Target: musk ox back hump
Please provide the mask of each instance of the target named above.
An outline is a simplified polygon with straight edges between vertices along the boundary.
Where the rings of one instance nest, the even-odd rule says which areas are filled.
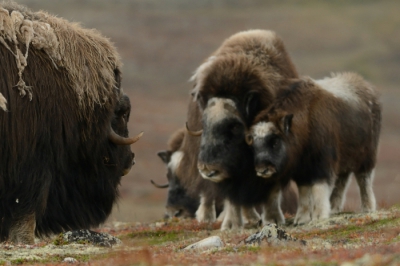
[[[24,70],[30,62],[29,54],[32,49],[43,51],[51,61],[55,69],[61,68],[66,70],[71,86],[81,101],[80,107],[86,111],[92,109],[95,104],[106,104],[110,99],[110,94],[114,90],[115,80],[114,70],[120,68],[121,63],[115,48],[108,40],[95,30],[85,29],[76,24],[54,16],[42,11],[33,13],[26,8],[13,3],[5,3],[0,8],[0,20],[2,24],[0,28],[1,43],[9,52],[15,56],[19,79],[16,84],[21,96],[28,95],[31,100],[35,93],[35,87],[24,80]]]

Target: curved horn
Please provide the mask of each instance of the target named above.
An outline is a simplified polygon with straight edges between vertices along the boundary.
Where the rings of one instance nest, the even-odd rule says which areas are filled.
[[[250,147],[253,143],[253,138],[251,134],[246,134],[245,139],[246,142]]]
[[[204,130],[194,131],[189,130],[187,121],[186,123],[186,129],[189,134],[189,135],[194,136],[201,136],[203,131]]]
[[[123,137],[119,135],[113,130],[111,126],[110,127],[110,132],[108,138],[110,141],[117,145],[130,145],[136,142],[141,138],[144,133],[144,132],[139,133],[139,134],[134,137],[129,138]]]
[[[168,183],[164,185],[159,185],[152,180],[149,181],[157,188],[168,188],[169,187],[169,183]]]

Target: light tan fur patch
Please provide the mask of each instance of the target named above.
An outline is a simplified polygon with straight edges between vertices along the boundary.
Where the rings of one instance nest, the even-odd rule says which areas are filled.
[[[365,83],[362,78],[358,75],[354,73],[337,73],[339,74],[332,73],[331,77],[327,77],[323,79],[318,80],[314,80],[314,82],[326,91],[330,93],[337,98],[343,99],[348,102],[357,104],[361,102],[361,100],[357,94],[357,87],[361,84]],[[372,88],[365,86],[365,87],[370,89],[372,94]]]
[[[207,106],[204,112],[207,118],[208,123],[214,123],[218,121],[220,121],[227,118],[227,117],[231,117],[238,116],[236,105],[231,99],[221,98],[211,98],[208,102]]]
[[[266,138],[264,137],[274,132],[276,129],[275,125],[271,122],[261,122],[259,123],[258,123],[252,127],[251,133],[254,139],[255,138]]]
[[[4,110],[2,111],[7,111],[7,101],[1,93],[0,94],[0,108]]]

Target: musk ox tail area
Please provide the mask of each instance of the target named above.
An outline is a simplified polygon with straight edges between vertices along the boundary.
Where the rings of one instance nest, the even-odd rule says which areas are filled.
[[[127,123],[130,110],[130,100],[120,89],[121,75],[120,70],[121,64],[118,53],[109,40],[94,30],[87,30],[76,24],[43,12],[33,12],[14,3],[0,4],[0,108],[8,112],[0,112],[0,241],[16,238],[12,234],[22,235],[23,226],[15,232],[10,229],[12,224],[23,224],[29,218],[34,217],[35,231],[38,236],[69,230],[94,227],[105,221],[118,197],[118,186],[123,173],[132,166],[134,156],[129,146],[117,145],[108,140],[111,129],[124,138],[128,136]]]

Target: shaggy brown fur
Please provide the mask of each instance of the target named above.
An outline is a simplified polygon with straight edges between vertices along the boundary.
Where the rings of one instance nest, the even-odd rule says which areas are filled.
[[[31,100],[37,88],[32,87],[23,80],[23,73],[29,62],[28,57],[30,49],[43,50],[56,68],[64,68],[68,74],[70,85],[75,91],[81,101],[82,115],[94,108],[94,104],[102,105],[107,103],[115,85],[114,70],[121,67],[119,56],[110,41],[95,30],[85,29],[76,24],[54,16],[42,11],[34,13],[12,2],[7,2],[0,7],[0,42],[14,55],[18,70],[19,82],[16,84],[22,97],[27,93]]]
[[[300,195],[300,206],[296,218],[296,222],[306,222],[312,219],[326,218],[330,211],[329,202],[330,193],[322,194],[311,189],[316,185],[323,184],[331,188],[336,179],[336,184],[331,197],[332,208],[336,211],[340,211],[344,200],[343,195],[350,173],[354,173],[359,184],[362,200],[362,207],[364,211],[375,211],[375,198],[372,191],[373,170],[375,166],[381,121],[381,108],[376,90],[358,75],[352,73],[336,74],[330,78],[314,81],[306,78],[294,81],[291,87],[280,91],[276,100],[270,108],[259,114],[255,121],[256,125],[264,121],[272,122],[273,126],[269,126],[269,133],[264,138],[277,138],[281,139],[285,148],[285,155],[274,154],[278,146],[269,150],[268,158],[275,158],[276,162],[284,162],[273,164],[277,169],[277,177],[288,180],[292,177],[299,187]],[[311,203],[304,205],[307,200],[308,195],[302,195],[302,188],[309,188],[313,191]],[[266,142],[264,152],[269,147]],[[322,198],[320,202],[316,197]]]
[[[203,121],[203,112],[210,98],[216,97],[231,99],[236,105],[237,110],[231,112],[239,121],[245,129],[250,126],[256,114],[267,107],[272,103],[279,88],[286,85],[289,78],[297,78],[298,74],[288,55],[281,39],[273,31],[255,30],[238,33],[225,40],[221,46],[197,69],[191,79],[195,82],[193,92],[193,99],[190,100],[187,120],[189,129],[195,131],[211,125],[207,125],[208,121]],[[217,194],[221,197],[225,197],[239,205],[243,204],[253,206],[265,201],[269,193],[259,185],[259,178],[252,174],[253,162],[247,155],[251,156],[251,152],[244,142],[244,137],[240,139],[243,145],[232,147],[229,152],[226,144],[223,149],[213,147],[214,137],[206,136],[203,130],[202,140],[208,139],[211,141],[204,141],[205,148],[211,150],[207,154],[213,154],[216,158],[208,158],[212,165],[216,160],[222,169],[230,173],[229,184],[212,184],[207,180],[203,179],[198,173],[197,165],[199,161],[200,145],[200,138],[189,135],[185,139],[182,149],[186,151],[184,167],[183,171],[190,174],[182,175],[184,179],[182,183],[193,193],[204,193],[208,198],[212,198],[211,194]],[[232,139],[226,139],[225,143],[229,143]],[[237,166],[241,169],[232,169]],[[219,134],[219,138],[225,137]],[[253,97],[249,97],[250,93]],[[221,143],[225,142],[221,139]]]
[[[191,79],[195,84],[193,91],[195,100],[200,100],[203,106],[211,96],[224,95],[233,95],[242,100],[250,89],[259,93],[260,106],[269,106],[275,95],[276,90],[284,84],[288,78],[294,78],[298,77],[297,71],[288,54],[282,40],[272,31],[258,30],[251,30],[238,33],[225,40],[222,44],[195,72]]]
[[[7,3],[0,7],[0,107],[9,111],[0,113],[0,242],[8,239],[33,244],[34,234],[41,236],[68,230],[94,227],[105,221],[118,197],[118,187],[121,177],[132,165],[134,155],[128,146],[117,145],[109,140],[110,127],[120,136],[128,137],[127,125],[131,108],[129,98],[122,92],[119,56],[111,43],[96,31],[84,29],[77,25],[43,12],[31,12],[26,8],[13,3]],[[22,97],[25,93],[30,97]]]
[[[168,149],[171,153],[175,152],[179,150],[183,142],[185,135],[186,129],[184,128],[180,128],[172,134],[168,141],[167,146],[168,144]]]

